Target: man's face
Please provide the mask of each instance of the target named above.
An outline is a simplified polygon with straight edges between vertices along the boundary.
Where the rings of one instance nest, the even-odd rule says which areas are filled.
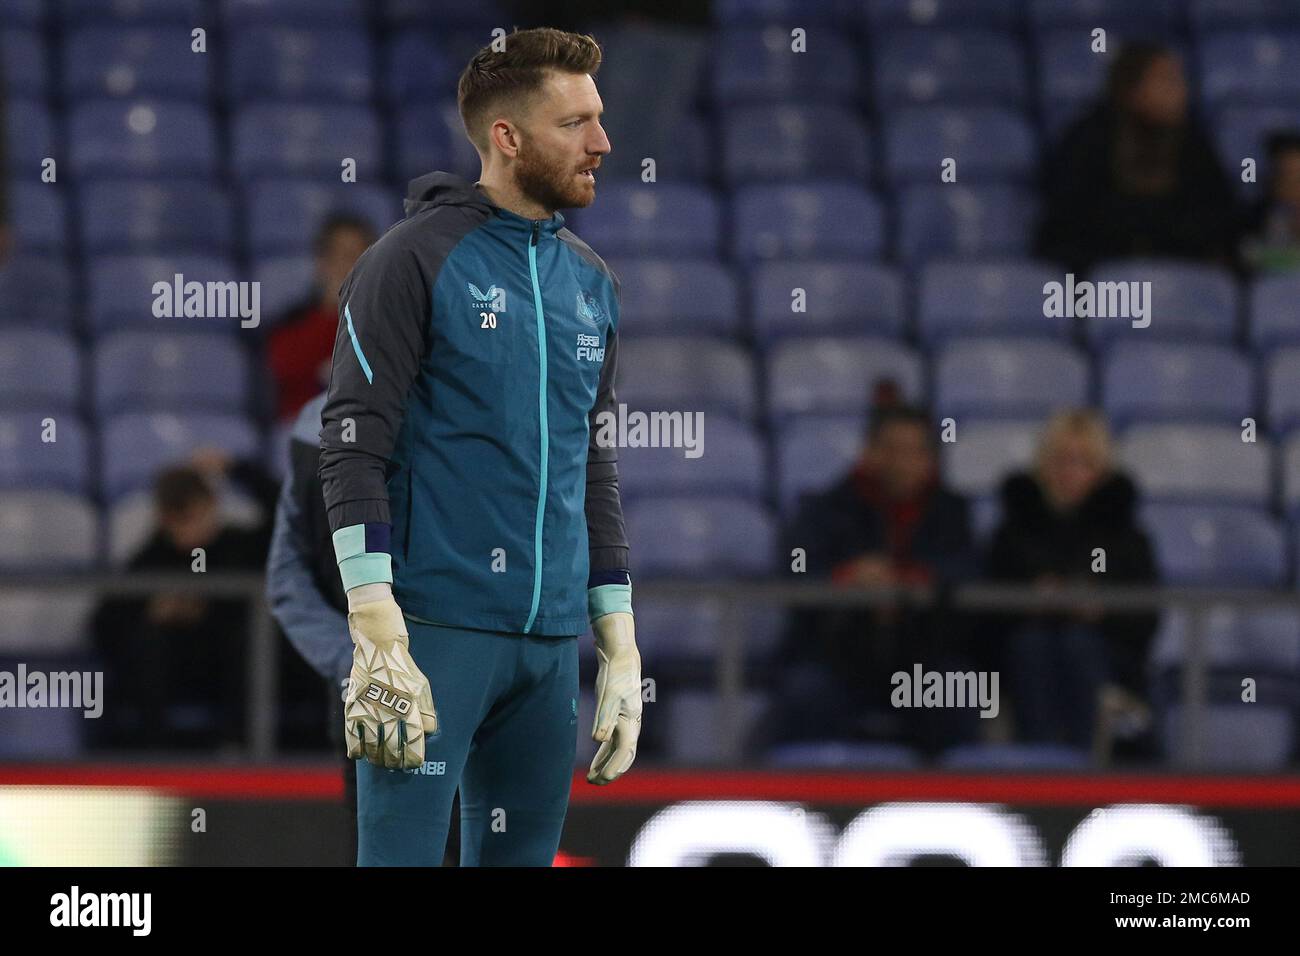
[[[178,550],[187,552],[197,547],[205,547],[215,538],[219,530],[219,519],[216,499],[203,498],[190,502],[187,506],[175,512],[165,512],[160,515],[160,523],[164,531]]]
[[[591,76],[550,70],[524,122],[520,127],[520,143],[514,166],[516,181],[521,193],[546,209],[589,207],[595,197],[595,177],[591,171],[612,148],[599,120],[603,105]]]
[[[1162,126],[1177,126],[1185,121],[1187,110],[1187,86],[1181,63],[1178,58],[1171,55],[1153,59],[1132,93],[1131,106],[1134,112],[1147,122]]]
[[[1283,204],[1300,208],[1300,150],[1288,149],[1278,155],[1274,161],[1274,193],[1277,201]]]
[[[1097,459],[1089,442],[1082,436],[1067,434],[1057,439],[1046,455],[1043,465],[1044,490],[1051,501],[1059,508],[1073,508],[1082,503],[1098,485],[1105,474],[1103,466]]]
[[[327,238],[322,251],[318,254],[316,262],[317,274],[324,297],[328,300],[333,300],[355,264],[372,240],[371,235],[354,228],[336,228]]]
[[[872,442],[871,455],[881,482],[887,494],[896,499],[905,499],[917,495],[931,479],[935,466],[935,458],[925,429],[918,424],[907,422],[897,422],[883,426]]]

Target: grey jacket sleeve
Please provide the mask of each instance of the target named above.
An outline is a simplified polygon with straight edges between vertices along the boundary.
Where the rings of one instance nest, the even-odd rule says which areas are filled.
[[[629,550],[620,495],[617,463],[618,447],[602,447],[597,441],[599,416],[603,411],[617,416],[617,399],[615,386],[618,358],[618,334],[616,325],[610,325],[595,404],[589,417],[591,428],[587,469],[585,511],[588,528],[590,566],[593,582],[597,579],[598,572],[629,568]],[[615,276],[614,284],[617,297],[619,284]]]
[[[414,250],[392,230],[361,257],[340,292],[340,319],[334,347],[328,396],[322,412],[320,478],[331,531],[359,524],[391,524],[387,491],[388,465],[403,418],[406,397],[427,350],[432,304],[431,292]]]

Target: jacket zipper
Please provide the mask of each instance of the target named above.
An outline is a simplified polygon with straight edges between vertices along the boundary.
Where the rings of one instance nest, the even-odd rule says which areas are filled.
[[[541,224],[534,221],[528,249],[528,257],[536,317],[539,353],[539,419],[540,441],[540,480],[534,532],[534,580],[531,607],[523,633],[530,633],[539,608],[542,578],[542,538],[548,478],[549,439],[547,415],[547,346],[541,292],[537,273],[536,254]]]

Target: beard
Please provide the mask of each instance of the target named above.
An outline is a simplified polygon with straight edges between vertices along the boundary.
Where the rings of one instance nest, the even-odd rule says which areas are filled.
[[[595,198],[594,181],[586,181],[578,176],[578,167],[567,160],[550,159],[528,147],[522,147],[517,155],[516,168],[516,182],[522,195],[546,209],[579,208],[589,206]]]

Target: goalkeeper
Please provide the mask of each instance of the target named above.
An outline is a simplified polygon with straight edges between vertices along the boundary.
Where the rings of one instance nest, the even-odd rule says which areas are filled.
[[[635,758],[641,718],[640,661],[634,639],[629,566],[614,448],[599,446],[589,422],[616,406],[618,280],[597,254],[565,227],[559,208],[586,207],[595,198],[594,169],[610,149],[593,78],[602,54],[592,38],[541,28],[508,34],[503,51],[485,48],[473,58],[458,82],[460,115],[483,163],[479,183],[437,171],[412,182],[404,218],[365,253],[343,285],[328,397],[322,413],[320,476],[355,649],[344,718],[349,754],[357,758],[359,865],[437,865],[443,853],[453,796],[460,785],[462,865],[550,865],[559,846],[576,749],[578,637],[592,624],[599,662],[594,737],[600,744],[586,779],[599,785],[618,779]]]

